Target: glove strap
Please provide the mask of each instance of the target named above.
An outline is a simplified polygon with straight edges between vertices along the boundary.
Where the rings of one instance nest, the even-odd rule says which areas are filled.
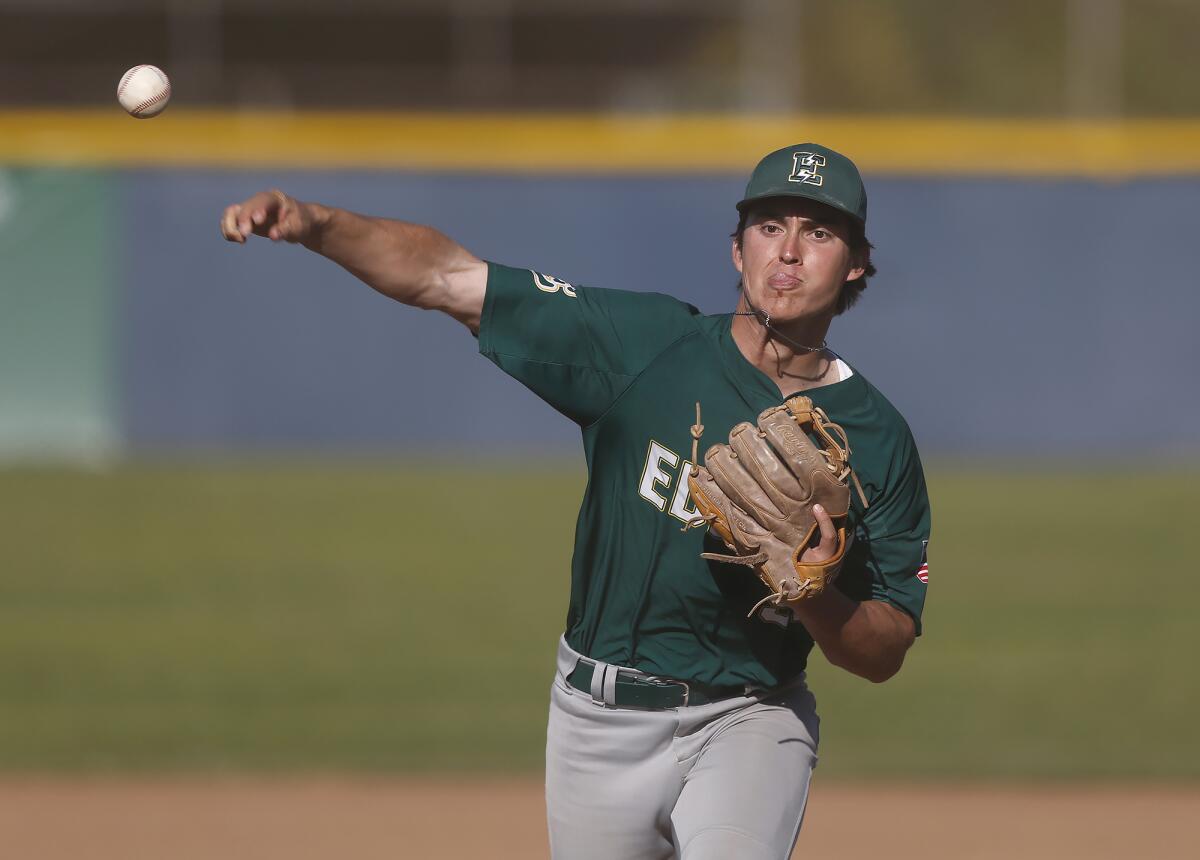
[[[699,555],[702,559],[748,566],[756,566],[765,563],[768,558],[767,552],[761,552],[756,554],[743,556],[704,552]]]
[[[837,529],[838,548],[834,556],[821,562],[802,563],[793,559],[793,565],[796,571],[795,588],[790,594],[781,591],[772,591],[753,606],[746,617],[751,618],[765,603],[776,606],[798,604],[809,597],[809,589],[815,584],[832,582],[839,573],[848,547],[852,542],[852,536],[848,536],[844,526]]]

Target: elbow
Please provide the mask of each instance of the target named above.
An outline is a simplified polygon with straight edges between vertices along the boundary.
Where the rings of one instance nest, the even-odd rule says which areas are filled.
[[[901,669],[908,649],[912,645],[912,640],[902,643],[898,643],[896,647],[856,660],[848,659],[835,662],[838,667],[875,684],[881,684],[893,678]]]
[[[895,676],[902,667],[907,652],[916,639],[915,623],[907,613],[890,605],[876,601],[868,601],[858,605],[857,610],[865,620],[848,633],[844,629],[841,636],[828,636],[819,644],[830,663],[850,673],[876,684],[883,683]]]
[[[827,652],[826,656],[833,665],[856,676],[876,684],[883,683],[896,675],[902,666],[903,660],[902,653],[897,659],[882,655],[872,660],[833,659]]]
[[[881,684],[889,680],[897,674],[902,666],[903,662],[903,654],[897,659],[878,666],[871,667],[869,671],[863,672],[860,676],[875,684]]]
[[[881,684],[895,676],[902,667],[907,653],[914,643],[916,638],[915,624],[909,616],[889,607],[889,612],[894,622],[891,634],[881,644],[882,646],[860,675],[873,683]]]

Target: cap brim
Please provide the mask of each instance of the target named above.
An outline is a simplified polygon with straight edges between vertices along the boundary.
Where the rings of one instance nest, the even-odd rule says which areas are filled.
[[[808,199],[827,206],[848,216],[858,223],[865,224],[865,220],[854,211],[849,209],[839,201],[817,191],[794,191],[782,192],[774,190],[765,193],[745,198],[736,204],[736,210],[743,214],[747,206],[764,200],[798,198]]]

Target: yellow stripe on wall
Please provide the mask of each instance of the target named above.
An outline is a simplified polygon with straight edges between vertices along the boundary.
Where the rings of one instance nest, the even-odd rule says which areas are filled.
[[[1092,177],[1119,180],[1134,176],[1200,173],[1200,120],[1075,121],[874,117],[753,117],[705,115],[644,116],[301,112],[171,110],[152,120],[134,120],[114,110],[0,111],[0,162],[8,165],[352,168],[508,172],[730,172],[743,175],[768,151],[802,141],[817,141],[849,154],[867,173]]]

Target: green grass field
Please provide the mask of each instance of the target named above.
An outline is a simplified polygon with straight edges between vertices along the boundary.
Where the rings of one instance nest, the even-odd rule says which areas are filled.
[[[583,474],[576,464],[539,470],[383,463],[145,466],[102,472],[0,470],[0,770],[538,770],[554,645],[564,617],[571,538]],[[1196,576],[1191,530],[1200,519],[1200,475],[1194,470],[1146,477],[930,470],[935,519],[926,628],[901,675],[882,687],[859,681],[815,659],[811,676],[822,710],[822,776],[1200,779],[1200,744],[1192,725],[1200,704],[1200,628],[1188,597]],[[533,552],[513,536],[524,531],[544,547]]]

